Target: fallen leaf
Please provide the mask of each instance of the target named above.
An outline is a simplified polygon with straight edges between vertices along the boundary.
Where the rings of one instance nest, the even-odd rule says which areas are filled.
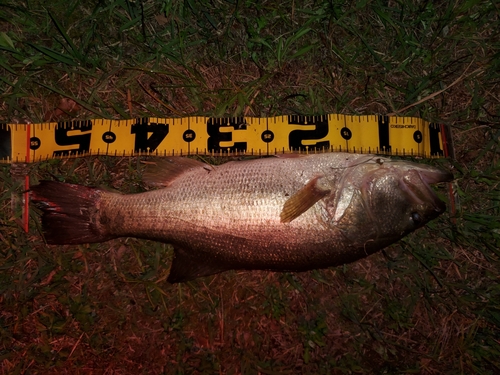
[[[76,115],[81,108],[74,100],[67,98],[62,98],[59,103],[58,107],[53,110],[47,111],[44,116],[44,120],[48,122],[53,121],[57,121],[61,119],[65,115],[73,117]]]

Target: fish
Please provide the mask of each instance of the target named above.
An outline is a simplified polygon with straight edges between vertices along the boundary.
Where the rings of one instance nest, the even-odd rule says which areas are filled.
[[[368,154],[325,153],[321,154],[288,154],[250,160],[232,161],[216,166],[186,157],[171,157],[149,162],[143,175],[144,181],[155,189],[135,194],[125,194],[107,189],[45,180],[30,188],[31,199],[41,211],[42,230],[47,244],[78,244],[102,242],[121,237],[133,237],[173,244],[174,254],[168,278],[169,283],[184,282],[230,270],[260,270],[296,272],[327,268],[353,262],[370,255],[399,240],[445,212],[447,207],[430,185],[454,180],[451,172],[430,165]]]

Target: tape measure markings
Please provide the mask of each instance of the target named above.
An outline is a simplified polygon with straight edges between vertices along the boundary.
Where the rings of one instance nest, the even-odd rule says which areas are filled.
[[[445,140],[450,129],[443,125],[431,123],[415,117],[391,117],[379,115],[355,116],[351,115],[331,114],[316,116],[304,116],[294,115],[265,118],[244,117],[224,118],[201,117],[173,118],[143,118],[124,120],[97,119],[25,125],[15,124],[0,124],[0,162],[36,162],[50,159],[94,155],[128,156],[135,155],[158,155],[162,156],[202,154],[220,155],[239,154],[269,155],[281,152],[311,152],[340,151],[381,153],[391,155],[409,155],[425,157],[443,157],[452,153],[451,144]],[[449,149],[444,153],[445,145]],[[27,134],[30,127],[32,134]]]

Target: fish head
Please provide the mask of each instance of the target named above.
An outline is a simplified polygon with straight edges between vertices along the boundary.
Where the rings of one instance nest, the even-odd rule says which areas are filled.
[[[393,161],[389,159],[377,159],[378,162],[366,163],[356,166],[344,176],[341,191],[335,199],[334,223],[350,242],[367,244],[375,250],[398,240],[409,233],[421,227],[441,214],[447,209],[444,202],[440,200],[429,184],[450,181],[454,178],[451,173],[428,165],[402,161]]]

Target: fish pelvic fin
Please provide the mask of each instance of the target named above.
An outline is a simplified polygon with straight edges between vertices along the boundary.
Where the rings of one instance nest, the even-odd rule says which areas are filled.
[[[76,244],[102,242],[114,238],[114,236],[109,234],[104,226],[98,224],[96,219],[98,214],[99,202],[104,191],[100,189],[78,185],[44,180],[38,185],[30,187],[31,201],[35,203],[37,207],[42,210],[42,228],[46,242],[49,244]]]
[[[302,188],[294,194],[286,201],[280,214],[280,220],[282,223],[286,223],[290,222],[305,212],[321,199],[330,193],[330,189],[321,185],[320,180],[323,176],[319,176],[312,179]]]
[[[213,167],[197,160],[184,157],[171,157],[163,159],[159,159],[152,161],[148,161],[142,178],[147,185],[161,188],[169,186],[176,178],[185,173],[194,169],[205,169],[209,172]]]
[[[209,256],[204,257],[202,253],[196,252],[196,255],[182,247],[174,246],[174,257],[167,281],[171,283],[177,283],[189,281],[201,277],[215,274],[232,269],[224,265],[224,262],[215,259]]]

